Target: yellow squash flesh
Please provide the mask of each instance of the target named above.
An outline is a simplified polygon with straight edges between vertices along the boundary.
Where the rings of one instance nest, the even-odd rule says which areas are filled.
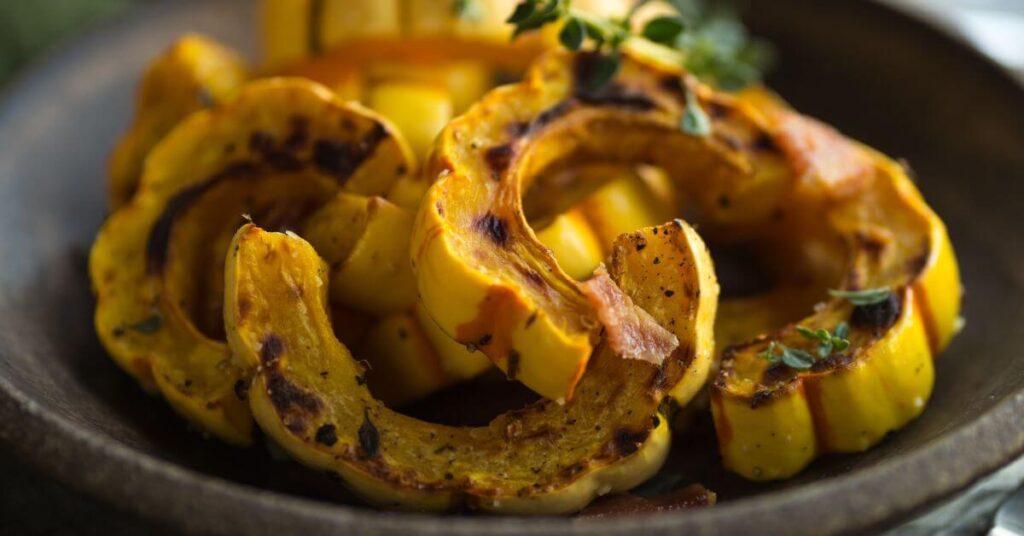
[[[441,332],[418,305],[415,282],[408,258],[409,242],[413,219],[413,214],[381,198],[341,192],[310,216],[302,225],[301,234],[330,266],[330,301],[333,306],[372,315],[365,343],[342,337],[342,341],[352,347],[357,357],[368,362],[372,369],[367,376],[374,394],[389,406],[396,407],[418,399],[436,390],[476,375],[491,366],[485,357],[453,341]]]
[[[774,232],[798,242],[810,218],[818,222],[814,229],[833,236],[842,249],[829,257],[846,259],[841,284],[848,288],[891,287],[893,295],[882,304],[856,307],[839,298],[830,301],[797,323],[812,329],[834,329],[841,321],[851,325],[850,347],[802,372],[781,365],[771,366],[761,355],[771,341],[814,352],[814,345],[796,332],[792,324],[768,333],[751,342],[725,349],[721,371],[712,390],[712,406],[721,454],[726,467],[752,480],[773,480],[792,476],[821,454],[832,452],[860,452],[870,447],[920,414],[931,393],[934,373],[932,359],[944,349],[955,332],[961,295],[957,264],[944,225],[927,206],[900,165],[871,150],[844,139],[834,141],[861,153],[871,165],[860,190],[836,196],[824,210],[778,219]],[[768,115],[789,113],[776,102],[761,103],[761,110]]]
[[[491,0],[469,3],[466,12],[460,14],[451,0],[375,0],[371,2],[352,2],[348,0],[262,0],[262,22],[263,59],[272,68],[288,66],[309,58],[317,58],[319,72],[339,72],[338,65],[367,62],[367,57],[377,57],[373,63],[414,59],[414,63],[434,64],[457,60],[484,60],[487,64],[522,70],[540,51],[554,42],[554,33],[544,32],[545,36],[529,35],[511,42],[512,26],[504,22],[517,6],[518,0]],[[623,15],[630,7],[629,0],[577,0],[573,7],[598,16]]]
[[[775,152],[740,153],[732,148],[760,134],[756,124],[728,97],[715,95],[692,80],[682,80],[678,69],[627,55],[612,88],[600,94],[587,93],[573,74],[585,70],[592,56],[551,53],[535,65],[521,84],[495,89],[466,114],[452,121],[439,137],[428,173],[436,179],[420,208],[412,242],[412,256],[422,303],[441,328],[458,342],[477,346],[500,368],[507,371],[507,356],[511,348],[520,356],[517,378],[537,393],[554,400],[568,400],[591,355],[598,325],[590,307],[573,281],[526,223],[521,198],[536,176],[554,167],[592,161],[625,164],[649,163],[658,165],[707,207],[706,216],[719,226],[749,227],[762,209],[741,212],[721,209],[721,195],[736,196],[730,207],[752,205],[751,196],[770,202],[767,193],[783,190],[788,182],[783,161]],[[687,91],[700,91],[703,99],[737,111],[715,122],[721,124],[722,136],[701,137],[688,135],[678,129]]]
[[[104,223],[90,254],[90,274],[97,298],[95,324],[98,335],[114,360],[147,387],[159,389],[177,411],[204,430],[234,445],[250,442],[251,419],[247,405],[237,394],[243,376],[233,363],[228,347],[194,321],[209,295],[195,271],[224,272],[210,269],[225,252],[227,241],[218,244],[217,233],[234,230],[246,210],[261,209],[252,215],[259,221],[277,221],[275,210],[322,204],[342,189],[369,195],[381,194],[413,165],[409,150],[376,115],[356,105],[339,102],[329,90],[302,79],[273,79],[250,83],[233,99],[216,108],[191,115],[160,142],[147,159],[138,193]]]
[[[501,415],[486,426],[463,428],[427,423],[393,412],[372,396],[362,382],[363,369],[335,337],[325,311],[328,270],[310,245],[298,238],[247,226],[239,230],[229,254],[225,315],[228,337],[238,365],[256,374],[247,395],[254,415],[263,430],[305,465],[338,474],[347,485],[374,504],[391,508],[434,511],[467,508],[506,513],[554,514],[577,511],[599,494],[629,489],[653,475],[664,460],[670,440],[665,418],[657,414],[664,393],[686,383],[702,383],[701,372],[692,368],[697,356],[710,356],[717,287],[706,248],[692,229],[679,222],[622,237],[611,257],[610,272],[622,289],[684,343],[660,369],[646,362],[619,358],[602,346],[571,400],[563,405],[547,400]],[[695,291],[671,298],[642,290],[665,285],[690,285]],[[651,262],[655,255],[667,260],[663,265]]]
[[[244,62],[237,54],[215,42],[199,35],[186,35],[180,38],[149,66],[140,85],[135,106],[135,117],[129,131],[120,139],[111,155],[108,190],[109,205],[115,209],[126,203],[136,190],[143,168],[144,160],[154,145],[191,113],[222,102],[233,94],[245,81],[248,75]]]

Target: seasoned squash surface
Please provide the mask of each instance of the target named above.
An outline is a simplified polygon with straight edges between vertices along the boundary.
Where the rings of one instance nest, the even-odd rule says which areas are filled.
[[[383,192],[412,167],[410,150],[373,114],[357,105],[343,103],[321,86],[299,79],[273,79],[250,84],[234,99],[217,108],[190,116],[154,148],[148,159],[137,194],[105,222],[91,251],[90,272],[97,299],[95,323],[102,342],[116,361],[148,387],[159,389],[175,409],[207,431],[231,443],[248,443],[252,424],[248,409],[236,392],[242,378],[227,346],[211,334],[210,321],[206,297],[224,286],[194,276],[223,257],[227,242],[210,239],[211,229],[234,229],[241,214],[251,211],[257,221],[276,222],[287,228],[289,223],[275,208],[316,207],[341,190],[371,195]]]
[[[461,505],[491,511],[514,513],[558,513],[579,510],[598,494],[628,489],[651,476],[661,465],[670,442],[665,417],[658,412],[663,394],[701,372],[692,368],[696,355],[709,355],[717,287],[706,248],[693,230],[679,221],[621,237],[611,254],[609,271],[623,290],[682,342],[661,368],[639,360],[624,360],[601,346],[571,400],[563,404],[547,400],[501,415],[484,427],[451,427],[420,421],[394,412],[372,396],[364,384],[365,371],[335,337],[326,310],[328,269],[310,245],[299,238],[246,226],[240,230],[230,251],[225,312],[229,340],[239,366],[255,375],[247,396],[259,426],[304,464],[339,474],[347,484],[375,504],[402,509],[443,510]],[[694,291],[670,300],[661,293],[645,293],[641,290],[658,284],[689,285]]]

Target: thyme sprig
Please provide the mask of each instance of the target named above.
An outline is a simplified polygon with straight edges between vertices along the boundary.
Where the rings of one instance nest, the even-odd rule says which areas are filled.
[[[799,370],[805,370],[811,368],[818,359],[812,354],[803,350],[793,348],[779,342],[771,341],[769,347],[759,355],[773,366],[781,362],[791,368]]]
[[[843,290],[831,289],[827,292],[833,297],[845,299],[855,306],[866,306],[875,305],[889,299],[892,291],[889,286],[858,290]]]
[[[849,348],[849,326],[844,322],[840,322],[831,332],[823,328],[815,330],[802,326],[796,326],[797,332],[806,338],[817,343],[817,347],[813,353],[801,349],[793,348],[777,341],[770,342],[768,348],[759,355],[773,365],[780,363],[797,370],[806,370],[811,368],[816,362],[827,359],[835,352],[841,352]]]
[[[640,32],[641,37],[682,52],[684,66],[688,71],[706,82],[726,90],[735,90],[759,81],[774,59],[774,49],[766,42],[751,37],[732,9],[707,9],[701,0],[672,0],[675,13],[655,17],[646,22]],[[571,0],[522,0],[506,22],[514,25],[514,37],[550,24],[562,21],[559,39],[564,47],[574,51],[579,50],[589,39],[594,45],[594,50],[611,59],[617,71],[619,46],[634,35],[632,28],[637,10],[648,1],[640,0],[622,17],[599,17],[572,7]]]
[[[818,343],[817,354],[819,358],[824,359],[828,358],[833,352],[840,352],[846,350],[849,346],[849,325],[845,322],[840,322],[831,333],[825,329],[812,330],[803,326],[797,326],[796,329],[802,336]]]

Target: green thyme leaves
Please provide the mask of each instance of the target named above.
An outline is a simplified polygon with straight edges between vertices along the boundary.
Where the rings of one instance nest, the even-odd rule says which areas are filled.
[[[793,348],[778,342],[772,341],[767,349],[759,355],[773,365],[780,363],[797,370],[803,370],[810,369],[817,360],[815,356],[803,350]]]
[[[849,346],[849,326],[844,322],[840,322],[832,332],[824,329],[812,330],[803,326],[797,326],[796,328],[799,333],[806,338],[818,343],[817,355],[821,359],[826,359],[834,352],[840,352],[846,350]]]
[[[849,348],[849,327],[845,322],[841,322],[831,331],[820,329],[815,330],[802,326],[796,326],[797,332],[805,338],[818,344],[813,353],[801,349],[797,349],[775,341],[770,342],[768,348],[760,354],[761,358],[766,360],[773,365],[781,363],[796,370],[806,370],[811,368],[816,362],[827,359],[836,352],[841,352]]]
[[[659,16],[647,22],[642,31],[642,36],[651,41],[668,46],[673,46],[686,27],[682,18],[678,16]]]
[[[585,71],[585,78],[580,81],[580,86],[589,92],[596,93],[606,86],[614,77],[619,68],[620,58],[618,52],[607,54],[595,54],[587,59],[587,68]]]
[[[586,25],[579,18],[571,17],[566,22],[559,35],[559,40],[564,47],[573,51],[579,50],[583,43],[587,35]]]
[[[767,43],[750,37],[734,12],[722,9],[708,10],[700,0],[674,0],[675,14],[657,16],[646,22],[640,31],[640,37],[682,52],[684,67],[691,73],[708,83],[726,90],[736,90],[759,81],[774,59],[774,49]],[[573,51],[581,49],[588,40],[594,44],[593,50],[617,62],[617,52],[621,44],[633,36],[633,20],[638,9],[647,0],[638,0],[629,12],[621,17],[597,17],[587,12],[573,8],[570,0],[521,0],[507,20],[514,28],[514,37],[556,22],[563,22],[558,38],[564,47]],[[686,124],[691,127],[698,127],[697,115],[692,113]],[[464,0],[457,5],[473,2]]]
[[[876,288],[857,290],[841,290],[831,289],[827,292],[833,297],[845,299],[855,306],[865,306],[876,305],[890,298],[891,290],[889,287],[878,287]]]
[[[506,22],[515,26],[513,37],[529,31],[538,29],[550,23],[557,21],[565,16],[569,9],[569,0],[523,0],[515,9]]]

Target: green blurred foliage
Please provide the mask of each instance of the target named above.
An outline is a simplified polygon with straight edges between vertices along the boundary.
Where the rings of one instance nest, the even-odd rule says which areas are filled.
[[[61,39],[73,33],[89,23],[110,15],[131,4],[133,0],[0,0],[0,83],[6,81],[12,74],[46,48]]]

